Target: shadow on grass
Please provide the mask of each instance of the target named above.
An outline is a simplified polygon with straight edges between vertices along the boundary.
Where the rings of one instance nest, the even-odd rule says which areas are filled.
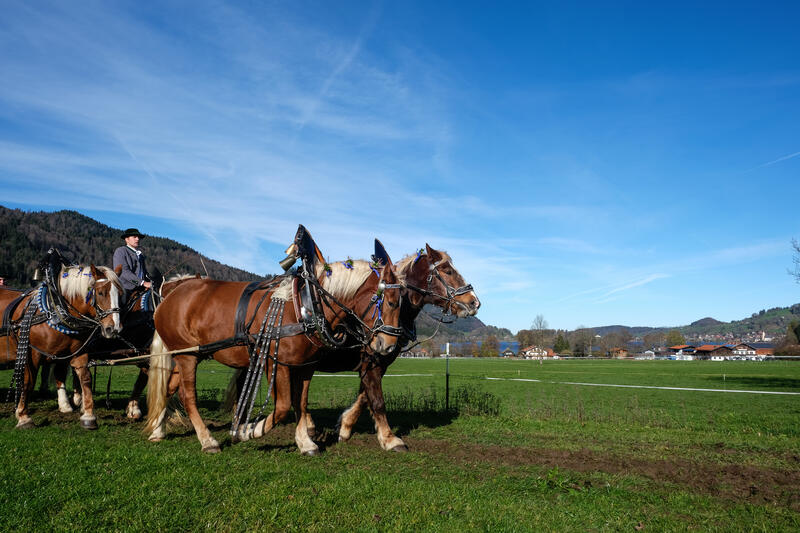
[[[800,391],[800,379],[780,377],[741,376],[724,376],[720,375],[707,378],[709,381],[713,382],[719,386],[741,386],[760,390],[779,389],[790,389],[796,391]]]
[[[437,427],[449,425],[459,414],[456,410],[444,411],[418,410],[414,409],[408,410],[401,409],[387,412],[387,417],[390,425],[401,438],[417,428],[424,427]],[[338,423],[339,417],[346,407],[340,408],[321,408],[312,410],[312,414],[315,424],[317,433],[314,440],[323,450],[338,443]],[[374,422],[369,410],[364,410],[353,428],[353,434],[375,434]],[[290,417],[293,423],[294,419]]]

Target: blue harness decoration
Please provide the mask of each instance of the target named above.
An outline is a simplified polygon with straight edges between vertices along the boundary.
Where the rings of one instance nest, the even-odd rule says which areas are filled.
[[[154,312],[154,309],[151,291],[148,290],[143,293],[140,300],[140,306],[142,311],[147,312]]]
[[[45,284],[42,284],[36,294],[36,303],[39,311],[47,317],[46,323],[53,329],[63,334],[70,335],[76,335],[80,332],[72,330],[61,324],[56,315],[50,310],[47,295],[47,289]]]

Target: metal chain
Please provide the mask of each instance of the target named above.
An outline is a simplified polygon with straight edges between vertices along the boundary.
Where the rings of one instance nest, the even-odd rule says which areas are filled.
[[[33,297],[28,302],[25,312],[23,316],[17,336],[17,356],[14,370],[6,401],[10,401],[12,389],[14,392],[14,405],[17,406],[23,393],[25,373],[28,361],[28,355],[30,352],[30,330],[33,317],[37,310],[37,306],[33,304]]]

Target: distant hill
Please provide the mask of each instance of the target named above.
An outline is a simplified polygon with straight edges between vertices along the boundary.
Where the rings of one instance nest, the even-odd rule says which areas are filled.
[[[29,212],[0,206],[0,242],[2,246],[0,257],[0,276],[6,277],[6,285],[17,287],[27,287],[37,264],[51,247],[57,247],[67,259],[75,262],[111,266],[113,251],[124,243],[120,236],[124,230],[107,226],[75,211],[64,210],[55,212]],[[148,236],[142,242],[142,247],[147,257],[147,266],[152,273],[156,268],[163,273],[206,273],[216,279],[235,281],[246,281],[264,279],[262,276],[229,266],[203,256],[188,246],[167,238]]]
[[[710,317],[704,318],[691,323],[689,327],[704,328],[711,327],[722,324],[724,323],[722,322]]]
[[[695,321],[688,325],[667,327],[631,327],[619,325],[604,326],[591,328],[595,334],[604,336],[612,332],[626,330],[633,336],[643,336],[649,333],[660,332],[664,333],[677,328],[686,338],[693,338],[713,336],[740,338],[748,334],[764,331],[767,336],[779,337],[785,334],[787,326],[793,321],[800,321],[800,304],[796,304],[789,307],[778,307],[753,313],[750,317],[730,322],[723,322],[710,317],[706,317]]]

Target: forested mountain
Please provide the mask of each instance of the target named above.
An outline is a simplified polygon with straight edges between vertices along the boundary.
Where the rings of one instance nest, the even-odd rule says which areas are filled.
[[[124,244],[121,235],[124,230],[107,226],[77,212],[66,210],[54,212],[29,212],[0,206],[0,242],[2,246],[0,254],[0,276],[5,277],[7,285],[14,287],[28,287],[36,265],[51,247],[57,247],[67,259],[75,262],[111,266],[114,249]],[[244,281],[264,279],[259,275],[225,265],[202,255],[187,246],[167,238],[148,236],[141,243],[147,257],[148,269],[153,272],[157,269],[163,273],[208,273],[213,279]]]

